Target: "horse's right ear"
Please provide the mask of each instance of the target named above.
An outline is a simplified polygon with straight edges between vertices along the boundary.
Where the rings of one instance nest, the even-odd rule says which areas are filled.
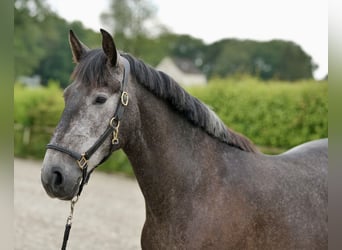
[[[69,35],[69,42],[73,56],[73,59],[75,63],[78,63],[82,57],[89,49],[89,48],[82,43],[77,37],[72,30],[70,30]]]

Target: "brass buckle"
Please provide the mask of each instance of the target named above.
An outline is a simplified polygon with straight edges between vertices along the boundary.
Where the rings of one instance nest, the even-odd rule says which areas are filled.
[[[118,121],[117,122],[116,117],[113,117],[110,121],[110,126],[114,129],[113,132],[112,144],[115,145],[119,144],[118,134],[119,132],[120,121]],[[112,124],[114,123],[115,120],[117,123],[116,125]]]
[[[86,158],[84,153],[83,155],[82,153],[81,158],[80,160],[77,160],[78,166],[83,170],[84,167],[88,164],[88,160]]]
[[[129,101],[129,97],[127,92],[123,91],[125,92],[122,92],[121,97],[121,102],[123,106],[127,106]]]

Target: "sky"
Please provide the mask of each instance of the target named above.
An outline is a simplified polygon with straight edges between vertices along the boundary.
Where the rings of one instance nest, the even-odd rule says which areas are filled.
[[[324,0],[238,0],[234,1],[228,0],[174,0],[170,1],[162,0],[151,0],[158,8],[157,19],[175,33],[180,34],[188,34],[209,43],[225,38],[249,39],[261,41],[268,41],[274,39],[279,39],[296,42],[308,54],[319,67],[314,73],[315,79],[320,79],[326,76],[328,72],[328,2]],[[69,21],[81,21],[87,27],[97,31],[102,27],[107,28],[100,22],[100,14],[104,12],[109,8],[110,0],[85,1],[81,0],[47,0],[52,10],[57,12],[60,16]]]

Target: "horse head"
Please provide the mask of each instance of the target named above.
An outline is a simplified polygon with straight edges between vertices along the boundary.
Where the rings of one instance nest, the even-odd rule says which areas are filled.
[[[128,84],[129,74],[129,63],[125,58],[121,57],[116,48],[113,38],[108,32],[101,30],[102,36],[102,48],[91,50],[82,43],[71,30],[69,36],[69,41],[74,61],[76,66],[72,75],[73,82],[64,90],[65,107],[59,122],[45,154],[41,176],[42,183],[47,193],[52,197],[56,197],[65,200],[71,200],[76,194],[80,187],[80,181],[88,176],[82,175],[84,166],[87,175],[100,163],[125,143],[125,139],[122,135],[122,131],[128,130],[129,118],[121,120],[125,109],[129,109],[132,95],[129,96]],[[130,115],[134,118],[133,111]]]

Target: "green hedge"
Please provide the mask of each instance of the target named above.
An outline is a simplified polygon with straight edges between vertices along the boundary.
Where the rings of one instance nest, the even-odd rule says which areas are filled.
[[[206,87],[199,87],[188,89],[192,94],[208,104],[229,127],[247,136],[257,145],[287,149],[303,142],[328,136],[328,86],[327,82],[306,81],[291,83],[273,81],[265,82],[261,82],[252,78],[243,78],[238,81],[233,79],[219,80],[214,80]]]
[[[328,136],[328,82],[316,82],[312,81],[291,83],[277,82],[263,82],[250,78],[212,80],[208,86],[188,88],[189,92],[209,105],[229,127],[247,136],[257,145],[263,147],[275,147],[284,150],[303,142]],[[43,158],[45,151],[45,146],[49,141],[55,127],[59,120],[64,106],[63,91],[56,86],[58,85],[51,82],[47,88],[25,88],[19,84],[15,84],[14,99],[15,145],[15,155],[21,157],[28,157]],[[109,172],[118,171],[132,175],[132,170],[123,152],[118,151],[100,168]]]
[[[64,102],[62,97],[63,93],[56,83],[51,82],[47,88],[27,88],[17,83],[14,85],[14,126],[15,130],[14,137],[14,153],[16,156],[25,157],[31,156],[37,158],[43,158],[45,151],[45,146],[50,139],[52,133],[54,128],[58,122],[64,105]]]

